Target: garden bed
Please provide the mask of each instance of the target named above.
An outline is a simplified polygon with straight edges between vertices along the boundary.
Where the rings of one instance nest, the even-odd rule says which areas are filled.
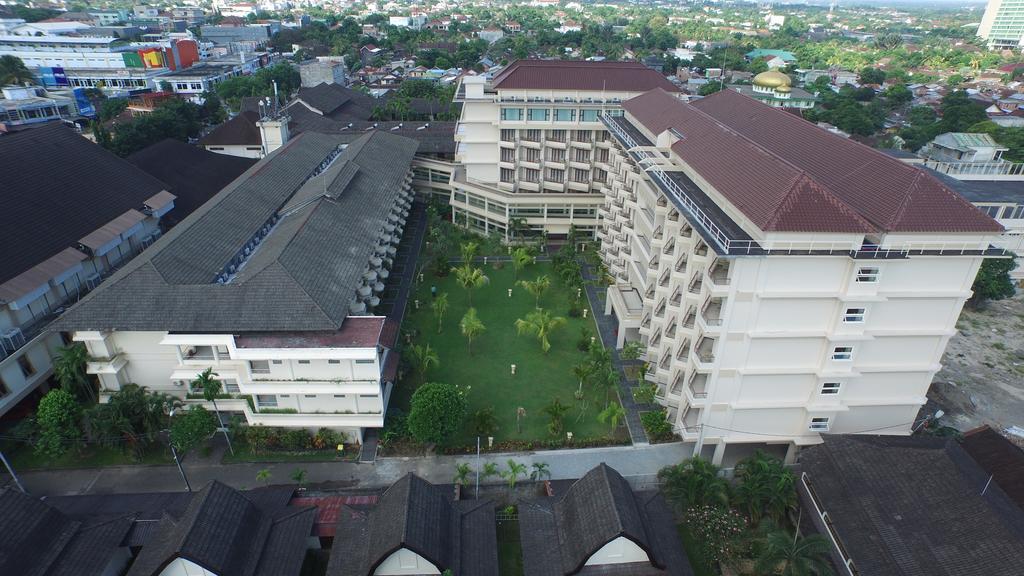
[[[160,465],[173,463],[169,448],[160,444],[153,444],[146,449],[139,460],[135,460],[131,454],[122,449],[102,446],[89,445],[79,449],[72,449],[58,457],[50,457],[37,454],[31,445],[24,445],[6,454],[15,470],[20,472],[38,469],[61,469],[94,468],[127,465]]]

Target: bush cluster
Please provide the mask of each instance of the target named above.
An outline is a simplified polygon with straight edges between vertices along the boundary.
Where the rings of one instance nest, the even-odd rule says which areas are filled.
[[[252,453],[258,455],[276,451],[297,452],[312,450],[324,450],[333,449],[340,443],[344,443],[346,438],[344,433],[325,428],[320,428],[315,435],[305,428],[287,428],[260,426],[251,426],[244,428],[245,439],[249,446]]]

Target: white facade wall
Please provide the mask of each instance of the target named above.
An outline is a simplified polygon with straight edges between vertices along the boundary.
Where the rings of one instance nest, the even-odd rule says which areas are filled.
[[[585,566],[630,563],[650,563],[649,557],[645,551],[633,541],[625,537],[620,536],[606,544],[596,552],[586,561]]]
[[[728,443],[777,443],[795,446],[820,442],[821,433],[865,433],[908,434],[926,395],[982,260],[981,256],[913,256],[905,258],[851,258],[845,250],[858,248],[865,238],[846,235],[764,234],[732,207],[709,185],[672,153],[663,162],[688,175],[764,248],[784,249],[809,243],[837,248],[833,255],[719,256],[653,182],[617,149],[598,236],[602,243],[601,254],[615,283],[609,288],[609,313],[615,313],[620,323],[618,347],[627,339],[638,339],[646,345],[647,379],[657,385],[657,401],[667,407],[669,418],[685,440],[716,445],[715,462],[721,462]],[[956,242],[984,249],[993,238],[977,236],[891,234],[881,240],[882,249]],[[639,314],[624,309],[622,295],[634,290],[642,296],[643,308]],[[667,147],[671,139],[647,134],[650,140]]]
[[[221,576],[221,575],[208,571],[191,561],[184,558],[176,558],[171,562],[161,571],[160,576]]]
[[[418,554],[405,548],[401,548],[393,553],[378,566],[374,572],[374,576],[401,576],[405,575],[412,576],[419,576],[429,574],[441,574],[440,570],[433,564]]]

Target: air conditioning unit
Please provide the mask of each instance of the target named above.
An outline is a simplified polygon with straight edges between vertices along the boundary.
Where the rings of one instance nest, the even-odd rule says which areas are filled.
[[[11,328],[0,335],[0,345],[8,352],[12,353],[26,344],[26,339],[20,328]]]
[[[99,274],[94,273],[85,279],[85,283],[86,287],[90,290],[94,289],[101,283],[102,279]]]

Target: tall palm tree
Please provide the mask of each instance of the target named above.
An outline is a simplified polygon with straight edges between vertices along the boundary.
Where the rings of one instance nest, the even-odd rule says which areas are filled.
[[[472,356],[472,343],[475,337],[484,332],[486,328],[484,324],[479,318],[475,308],[469,308],[460,322],[460,328],[463,335],[467,338],[469,355]]]
[[[557,397],[551,403],[544,407],[543,412],[549,416],[549,433],[554,436],[560,436],[564,428],[564,416],[570,410],[569,406],[562,404]]]
[[[510,238],[518,238],[528,227],[526,218],[511,218],[508,223],[508,231]]]
[[[502,476],[508,483],[510,490],[514,489],[519,476],[525,476],[527,472],[527,467],[525,464],[519,463],[510,458],[507,462],[508,468],[507,472],[503,473]]]
[[[531,480],[538,481],[551,478],[551,473],[548,464],[544,462],[534,462],[532,465],[532,470],[530,474]]]
[[[472,470],[468,463],[459,463],[456,467],[456,473],[453,482],[455,484],[462,485],[466,485]]]
[[[461,245],[460,249],[463,263],[466,265],[470,265],[477,254],[479,250],[479,244],[476,242],[470,241]]]
[[[216,400],[222,391],[222,383],[216,378],[217,374],[212,372],[212,368],[208,368],[201,373],[197,377],[192,383],[193,389],[200,389],[205,400],[212,403],[216,416],[218,429],[223,426]],[[228,446],[230,452],[233,456],[233,449],[226,427],[224,433]]]
[[[831,575],[832,571],[826,558],[831,549],[831,544],[825,536],[817,534],[802,537],[791,535],[785,531],[780,530],[769,533],[764,543],[763,550],[755,564],[755,568],[758,574],[781,576],[820,576]]]
[[[466,290],[469,306],[472,306],[472,291],[481,287],[488,283],[489,279],[480,268],[476,268],[467,263],[462,266],[451,269],[455,273],[457,282]]]
[[[55,376],[63,389],[81,399],[94,403],[98,400],[95,388],[86,371],[86,367],[89,357],[86,347],[83,343],[76,343],[59,349],[53,363]]]
[[[547,354],[551,347],[549,339],[550,335],[556,330],[564,325],[567,320],[563,317],[553,316],[548,312],[538,307],[537,309],[527,314],[525,318],[521,318],[516,320],[514,325],[519,335],[528,334],[535,336],[539,340],[543,352]]]
[[[514,279],[518,279],[518,274],[528,265],[534,261],[528,249],[521,247],[516,249],[511,253],[514,275]]]
[[[621,421],[625,416],[625,411],[623,407],[616,403],[610,403],[603,411],[598,414],[598,420],[602,423],[608,423],[610,426],[613,433],[618,427]]]
[[[678,510],[684,512],[691,507],[705,505],[717,506],[729,504],[729,485],[727,480],[719,475],[719,468],[697,455],[677,465],[666,467],[658,472],[658,478],[662,483],[662,491],[666,498],[676,506]]]
[[[603,394],[605,401],[606,408],[609,403],[609,399],[612,393],[620,383],[620,379],[619,372],[614,367],[610,365],[596,370],[592,382],[597,391]]]
[[[754,454],[736,464],[735,475],[737,480],[736,491],[736,503],[750,518],[754,524],[759,524],[764,517],[771,518],[774,523],[779,524],[783,522],[788,511],[796,507],[797,502],[795,484],[795,476],[786,468],[781,460],[758,449]]]
[[[544,293],[550,288],[551,283],[549,277],[546,275],[542,275],[531,281],[529,280],[518,281],[517,284],[535,297],[535,307],[539,308],[539,300]]]
[[[443,319],[448,307],[448,300],[447,291],[437,295],[431,304],[431,307],[438,324],[438,335],[442,332]]]
[[[413,345],[410,350],[415,370],[419,374],[421,381],[425,381],[427,372],[430,368],[439,366],[439,358],[436,352],[432,348],[429,343],[422,345]]]
[[[573,375],[577,378],[579,383],[578,388],[577,395],[578,399],[582,397],[582,387],[585,380],[589,379],[593,373],[591,364],[581,362],[573,367]]]

